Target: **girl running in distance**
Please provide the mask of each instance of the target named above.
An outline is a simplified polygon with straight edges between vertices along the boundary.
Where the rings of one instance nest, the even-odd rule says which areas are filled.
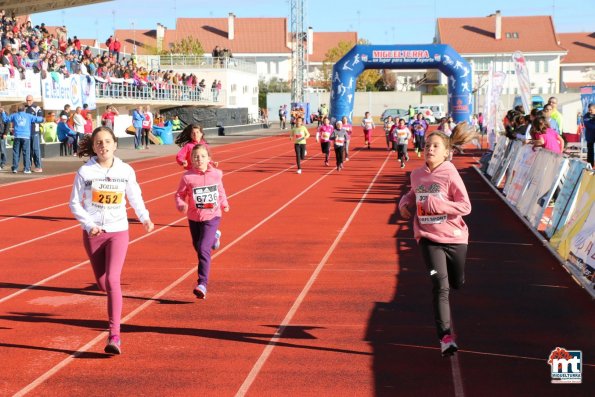
[[[438,131],[432,133],[426,138],[424,151],[425,165],[411,172],[411,190],[402,197],[399,203],[400,214],[405,219],[414,218],[414,236],[418,242],[424,261],[432,283],[433,305],[436,329],[443,356],[451,355],[458,350],[452,333],[449,297],[450,288],[459,289],[465,282],[464,272],[469,234],[468,227],[461,217],[471,213],[471,204],[464,184],[455,167],[449,160],[454,145],[462,145],[474,138],[475,134],[464,122],[458,124],[450,137]]]
[[[365,145],[370,149],[370,145],[371,135],[372,131],[375,127],[374,121],[370,115],[370,112],[365,112],[365,116],[363,120],[362,121],[362,125],[364,132]]]
[[[301,160],[305,159],[306,151],[306,141],[310,136],[310,135],[306,127],[302,125],[303,121],[302,117],[297,117],[295,121],[296,125],[292,129],[289,138],[294,142],[294,146],[296,157],[297,173],[300,174],[302,173],[301,164]]]
[[[143,201],[141,191],[136,179],[135,173],[131,166],[114,156],[117,145],[117,139],[111,129],[104,127],[98,127],[90,135],[86,135],[79,144],[78,157],[88,156],[90,158],[78,171],[75,177],[69,204],[71,210],[76,219],[81,223],[83,243],[88,256],[99,288],[107,293],[109,324],[109,336],[105,349],[105,353],[121,354],[120,322],[122,309],[122,295],[120,278],[126,255],[129,241],[128,222],[126,207],[126,197],[147,232],[151,232],[154,227]]]
[[[391,132],[393,143],[395,145],[392,150],[396,149],[398,157],[401,163],[401,168],[405,168],[405,162],[409,160],[409,157],[407,151],[408,142],[411,137],[411,132],[404,122],[406,121],[402,118],[398,120],[398,124],[394,126]]]
[[[204,136],[203,130],[201,126],[196,124],[189,124],[184,129],[175,139],[175,144],[181,147],[176,156],[176,162],[187,170],[192,169],[191,152],[194,146],[200,144],[208,148],[208,144]]]
[[[347,133],[343,126],[341,121],[336,121],[336,127],[331,135],[330,139],[334,141],[334,147],[336,158],[336,168],[338,172],[343,168],[343,164],[344,146],[347,139]]]
[[[193,292],[198,299],[205,299],[206,295],[211,262],[211,250],[217,239],[217,230],[221,220],[222,211],[229,212],[229,206],[225,190],[222,182],[223,172],[213,166],[210,153],[207,146],[199,144],[192,149],[191,156],[192,168],[184,173],[181,179],[175,195],[176,206],[179,211],[187,215],[192,242],[198,257],[198,280]]]
[[[344,115],[342,118],[343,129],[345,129],[347,133],[347,137],[345,143],[344,149],[345,157],[345,162],[349,161],[349,148],[352,132],[352,125],[348,122],[348,118]]]
[[[320,143],[322,152],[325,156],[324,162],[325,166],[329,165],[328,163],[330,151],[330,138],[333,131],[333,126],[330,125],[330,120],[325,116],[322,121],[322,125],[319,126],[316,135],[316,141]]]
[[[392,143],[390,142],[395,142],[392,140],[391,133],[392,129],[393,131],[393,126],[395,126],[395,122],[393,120],[392,116],[388,116],[384,122],[385,137],[386,139],[387,150],[395,150]]]

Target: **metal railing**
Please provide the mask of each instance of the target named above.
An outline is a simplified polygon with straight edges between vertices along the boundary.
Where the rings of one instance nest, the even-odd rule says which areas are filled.
[[[195,87],[172,85],[165,87],[158,87],[147,84],[139,84],[123,82],[104,82],[96,81],[95,92],[97,99],[121,99],[125,100],[129,99],[140,100],[150,102],[166,101],[179,102],[198,102],[216,104],[225,104],[225,92],[214,89],[200,89],[200,87]]]
[[[215,58],[205,56],[187,55],[177,55],[171,54],[169,55],[162,55],[159,57],[159,61],[161,69],[169,67],[177,67],[181,66],[205,69],[221,68],[224,69],[231,69],[245,72],[256,73],[257,70],[256,63],[237,58],[231,58],[227,57]]]

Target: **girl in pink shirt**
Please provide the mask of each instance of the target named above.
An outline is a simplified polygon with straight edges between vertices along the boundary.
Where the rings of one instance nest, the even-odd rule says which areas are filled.
[[[326,115],[323,119],[323,125],[319,126],[316,134],[316,141],[320,143],[322,152],[325,156],[324,162],[326,167],[330,164],[328,163],[330,151],[330,138],[334,130],[333,126],[330,125],[330,121]]]
[[[461,216],[470,214],[471,204],[464,184],[454,165],[448,160],[455,145],[461,145],[473,139],[476,134],[464,123],[458,123],[450,137],[439,131],[431,133],[426,139],[424,149],[425,165],[411,172],[411,190],[402,197],[399,203],[400,214],[405,219],[414,218],[414,235],[420,247],[425,264],[432,281],[433,305],[436,328],[443,356],[452,355],[458,348],[451,333],[449,295],[450,287],[457,289],[464,284],[464,271],[468,240],[468,228]]]
[[[345,129],[347,133],[347,138],[345,142],[344,150],[345,160],[346,162],[349,161],[349,146],[352,133],[352,125],[348,122],[348,118],[344,115],[341,120],[343,125],[343,129]]]
[[[176,162],[187,170],[192,169],[191,151],[198,143],[208,148],[208,144],[204,137],[204,133],[201,126],[194,124],[189,124],[184,129],[175,139],[175,144],[181,147],[176,156]]]
[[[192,168],[185,172],[182,177],[175,195],[176,206],[179,211],[187,215],[193,246],[198,256],[198,280],[193,292],[198,299],[205,299],[211,262],[211,250],[217,243],[218,238],[217,233],[223,211],[228,212],[229,206],[222,181],[223,173],[212,165],[210,153],[207,146],[200,144],[196,144],[191,151]]]
[[[560,136],[554,129],[550,128],[548,123],[545,117],[540,116],[533,120],[532,127],[534,137],[533,146],[540,146],[544,147],[544,149],[552,151],[559,154],[561,153],[564,146],[564,141]]]

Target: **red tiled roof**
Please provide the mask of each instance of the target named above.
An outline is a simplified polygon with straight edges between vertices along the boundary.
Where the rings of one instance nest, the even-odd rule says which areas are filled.
[[[550,16],[525,16],[501,17],[501,40],[495,40],[495,34],[496,16],[475,18],[439,18],[437,22],[439,43],[450,45],[461,54],[471,54],[492,53],[521,51],[526,52],[563,52],[564,50],[557,42],[554,27]],[[506,33],[517,33],[519,38],[507,38]]]
[[[588,63],[595,64],[595,33],[559,33],[558,35],[562,47],[568,50],[568,54],[561,61],[562,64],[582,63]]]
[[[133,30],[129,29],[119,29],[114,32],[114,37],[118,39],[121,43],[121,51],[129,54],[133,53],[133,49],[135,42],[137,47],[137,54],[141,55],[152,54],[156,46],[156,30],[137,29]],[[104,42],[109,38],[104,39],[99,41],[101,49],[108,49]]]
[[[206,53],[210,53],[215,46],[228,49],[233,53],[251,54],[249,53],[281,53],[286,54],[291,51],[287,46],[287,18],[240,18],[234,17],[234,40],[228,40],[228,18],[177,18],[176,30],[166,30],[163,46],[164,49],[168,49],[170,44],[184,37],[191,36],[199,40]]]
[[[595,86],[595,81],[585,81],[587,82],[582,81],[584,82],[564,82],[563,84],[568,88],[579,88],[583,86]]]
[[[322,63],[326,57],[326,53],[331,49],[335,47],[341,42],[351,42],[354,46],[358,41],[357,32],[313,32],[313,54],[308,56],[309,62],[318,62]]]

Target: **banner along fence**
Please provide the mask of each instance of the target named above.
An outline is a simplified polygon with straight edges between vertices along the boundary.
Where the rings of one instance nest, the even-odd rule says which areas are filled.
[[[544,243],[579,284],[595,299],[595,172],[587,162],[542,149],[536,149],[531,145],[499,136],[490,160],[484,169],[474,168],[484,177],[533,232],[541,238]]]

